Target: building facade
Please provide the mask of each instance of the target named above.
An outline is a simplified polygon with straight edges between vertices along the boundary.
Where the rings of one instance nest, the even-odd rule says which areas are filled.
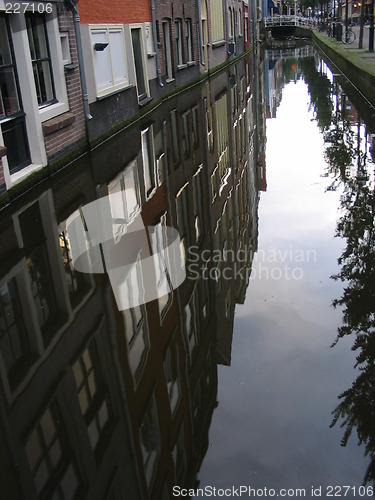
[[[0,115],[0,188],[10,188],[28,176],[75,148],[82,146],[86,139],[85,124],[82,103],[79,71],[77,63],[77,49],[72,16],[63,3],[51,2],[30,2],[21,13],[8,8],[0,10],[1,52],[0,62],[1,86]]]

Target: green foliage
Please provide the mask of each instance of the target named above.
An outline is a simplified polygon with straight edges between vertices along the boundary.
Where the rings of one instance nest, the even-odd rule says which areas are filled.
[[[375,194],[374,185],[368,181],[366,158],[365,154],[360,152],[358,143],[357,170],[355,175],[347,175],[343,179],[345,186],[341,201],[342,216],[337,225],[337,236],[346,239],[346,247],[338,260],[341,270],[333,278],[344,283],[343,295],[332,303],[335,307],[340,306],[343,310],[343,324],[339,329],[334,345],[342,338],[349,335],[354,335],[352,350],[357,352],[355,366],[359,371],[359,375],[350,388],[339,395],[340,402],[333,412],[332,427],[340,420],[344,433],[341,443],[345,447],[354,429],[356,429],[359,443],[365,445],[365,452],[370,458],[370,464],[366,472],[364,483],[375,480],[375,316]],[[349,160],[349,156],[343,156],[338,157]]]

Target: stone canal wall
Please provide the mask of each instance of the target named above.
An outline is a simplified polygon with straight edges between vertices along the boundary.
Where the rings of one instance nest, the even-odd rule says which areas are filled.
[[[366,51],[362,50],[358,50],[348,49],[346,45],[331,40],[313,30],[312,35],[313,41],[319,48],[337,67],[364,96],[369,100],[371,104],[375,104],[375,68],[373,62],[370,62]]]

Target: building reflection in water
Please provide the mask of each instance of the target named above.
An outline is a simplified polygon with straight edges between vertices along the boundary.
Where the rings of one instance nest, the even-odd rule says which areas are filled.
[[[254,251],[257,247],[257,212],[259,187],[265,188],[263,72],[254,58],[248,57],[204,85],[169,101],[142,122],[97,148],[89,159],[85,157],[4,210],[1,220],[0,348],[1,394],[1,466],[4,476],[2,485],[9,498],[96,499],[170,498],[172,485],[197,486],[196,477],[208,446],[208,429],[217,400],[217,363],[230,364],[235,303],[244,303]],[[102,196],[109,196],[115,232],[121,236],[122,226],[140,215],[145,226],[171,226],[178,229],[181,240],[181,252],[186,260],[187,279],[181,286],[159,299],[119,312],[106,274],[80,274],[73,267],[67,219],[74,212],[86,204]],[[156,270],[157,280],[169,280],[168,272]],[[222,257],[218,263],[211,260],[216,250]]]

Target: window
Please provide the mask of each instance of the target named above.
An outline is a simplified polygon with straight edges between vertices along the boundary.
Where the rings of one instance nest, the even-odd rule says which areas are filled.
[[[105,431],[109,422],[111,417],[109,400],[104,382],[95,339],[93,339],[80,357],[72,367],[75,379],[79,402],[82,414],[84,418],[92,448],[96,453],[100,448],[100,444],[104,442]]]
[[[142,155],[143,163],[144,183],[145,193],[146,199],[149,198],[156,186],[155,179],[155,158],[154,151],[153,134],[153,130],[151,126],[141,132]]]
[[[12,379],[23,363],[29,352],[29,346],[27,336],[27,332],[23,316],[16,278],[13,278],[0,287],[0,349],[11,384]]]
[[[3,17],[0,17],[0,119],[3,118],[8,117],[21,110],[20,102],[18,92],[16,70],[15,64],[7,28],[6,21]]]
[[[175,23],[175,32],[176,44],[176,48],[177,66],[179,66],[183,64],[183,42],[182,25],[182,21],[180,20],[176,20]]]
[[[67,444],[67,440],[62,423],[62,418],[54,401],[47,409],[38,423],[33,430],[26,443],[25,450],[37,493],[39,498],[52,498],[58,500],[71,500],[78,497],[80,481],[76,467]]]
[[[242,13],[240,8],[239,13],[239,35],[242,35]]]
[[[192,63],[193,59],[193,41],[192,24],[192,20],[188,18],[185,22],[186,32],[186,41],[187,57],[187,61]]]
[[[141,423],[139,433],[140,431],[140,442],[144,465],[144,469],[146,478],[147,486],[150,487],[152,482],[156,465],[160,451],[160,435],[156,404],[154,396],[152,396],[151,400],[146,410]]]
[[[170,19],[163,19],[162,23],[163,37],[164,59],[164,65],[165,63],[164,69],[167,80],[171,80],[173,78],[172,65],[171,46],[170,23]]]
[[[223,4],[222,0],[211,0],[211,10],[210,8],[211,16],[211,23],[212,41],[224,40],[224,29],[223,8]]]
[[[30,163],[30,156],[25,124],[25,114],[23,113],[19,90],[18,79],[10,33],[6,19],[0,15],[0,121],[4,119],[1,128],[4,144],[7,148],[7,160],[11,175]]]
[[[49,49],[46,25],[44,16],[26,14],[25,15],[31,57],[37,97],[39,108],[48,105],[56,101],[55,90],[53,80],[51,64],[51,58]]]
[[[98,96],[104,95],[109,92],[125,87],[128,83],[128,78],[126,64],[124,35],[122,27],[113,27],[113,28],[91,29],[91,38],[93,46],[93,54],[97,91]]]
[[[180,395],[179,372],[178,373],[179,365],[179,354],[175,333],[168,347],[164,361],[164,369],[167,383],[167,387],[170,403],[172,415],[174,414],[178,406],[180,399]]]

